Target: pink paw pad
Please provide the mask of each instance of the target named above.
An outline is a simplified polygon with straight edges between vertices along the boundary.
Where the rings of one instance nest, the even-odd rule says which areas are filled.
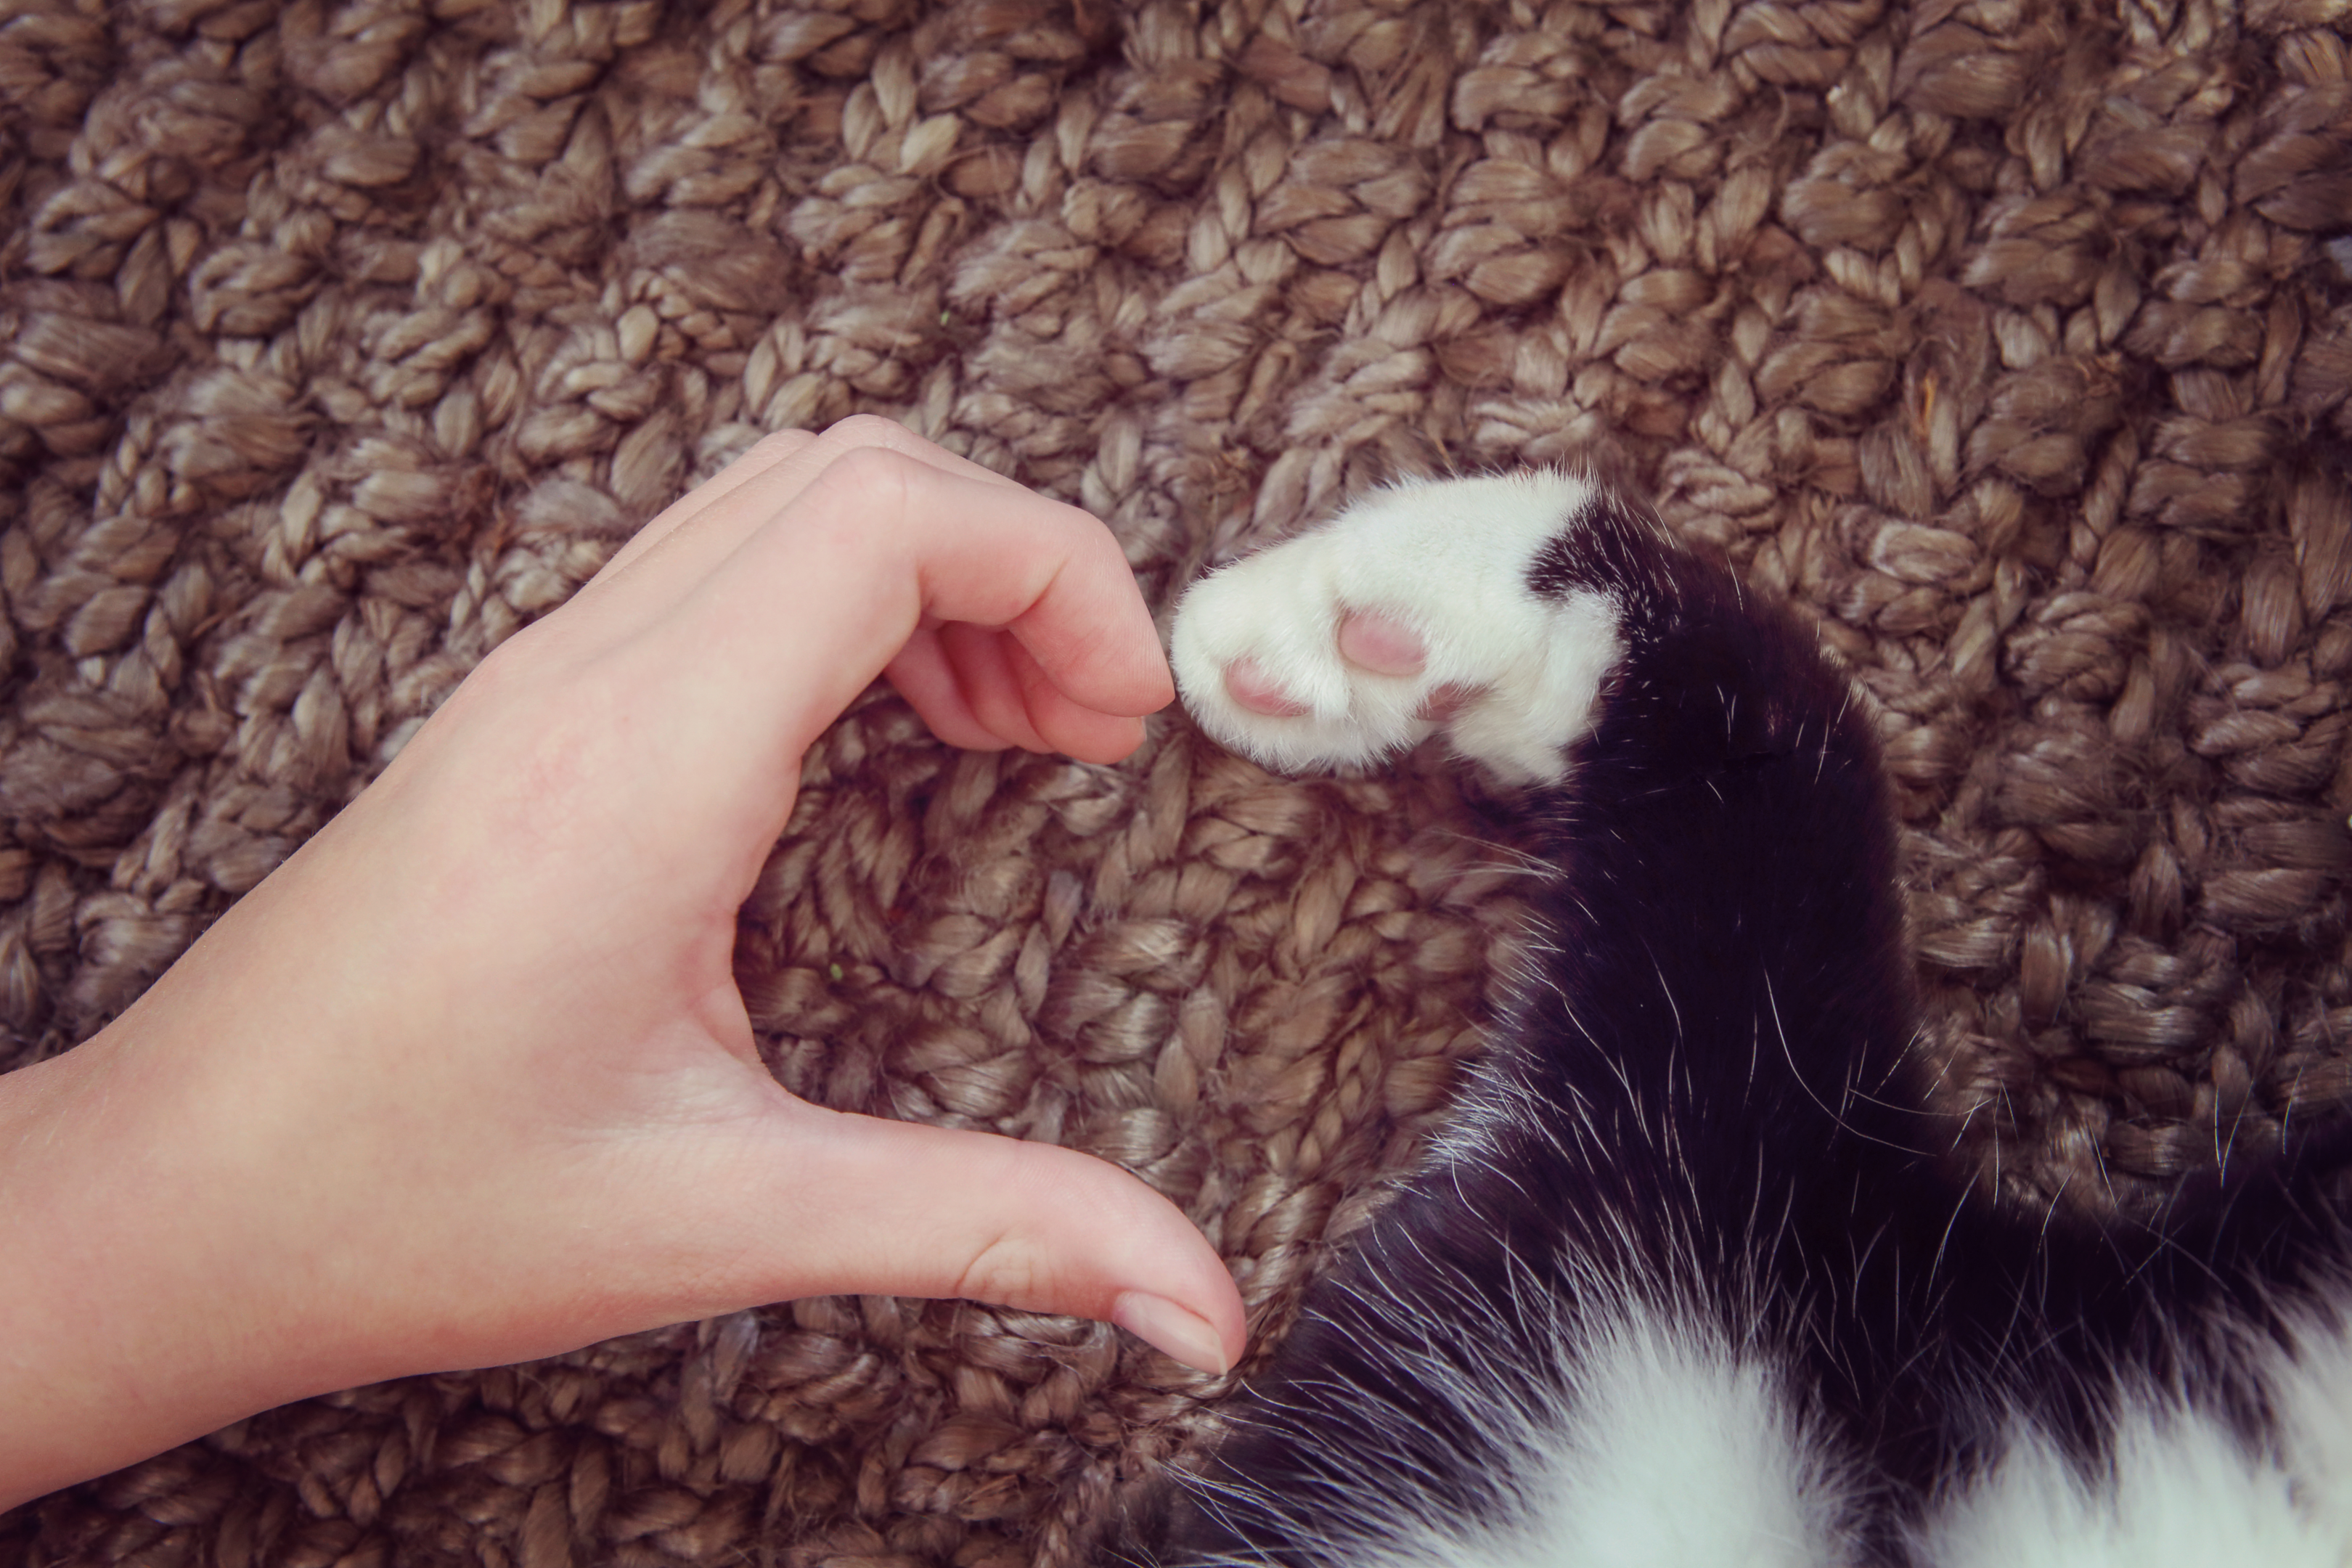
[[[1272,717],[1296,717],[1310,711],[1307,706],[1295,701],[1251,659],[1245,658],[1226,668],[1223,678],[1226,690],[1236,704],[1250,711]]]
[[[1342,619],[1336,638],[1340,654],[1354,665],[1376,674],[1402,677],[1419,674],[1426,659],[1426,646],[1419,633],[1386,616],[1373,612],[1351,612]]]

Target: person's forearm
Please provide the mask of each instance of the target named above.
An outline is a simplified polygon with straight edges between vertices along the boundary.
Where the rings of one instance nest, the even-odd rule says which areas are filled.
[[[0,1509],[133,1462],[278,1403],[331,1386],[336,1380],[290,1295],[281,1259],[239,1219],[261,1150],[239,1149],[184,1070],[186,1055],[142,1032],[150,1020],[139,1009],[79,1049],[0,1078]]]
[[[171,1362],[199,1358],[171,1354],[170,1326],[152,1321],[160,1297],[152,1272],[173,1260],[156,1257],[138,1218],[155,1210],[154,1195],[141,1192],[149,1173],[165,1175],[172,1156],[145,1138],[125,1144],[122,1123],[139,1116],[138,1097],[121,1092],[110,1042],[101,1041],[0,1078],[0,1258],[5,1258],[5,1289],[0,1289],[0,1507],[7,1507],[156,1451],[205,1429],[203,1417],[186,1407],[192,1386],[176,1367],[140,1369],[159,1352]]]

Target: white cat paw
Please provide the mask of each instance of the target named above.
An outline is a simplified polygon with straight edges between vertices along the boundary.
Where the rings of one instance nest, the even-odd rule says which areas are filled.
[[[1454,750],[1511,783],[1557,783],[1567,774],[1566,749],[1587,731],[1601,679],[1622,655],[1620,605],[1602,589],[1538,582],[1538,561],[1575,543],[1580,521],[1601,494],[1590,481],[1553,471],[1423,482],[1372,493],[1318,529],[1256,552],[1193,584],[1178,609],[1171,657],[1185,706],[1213,738],[1272,768],[1288,772],[1375,762],[1444,729]]]

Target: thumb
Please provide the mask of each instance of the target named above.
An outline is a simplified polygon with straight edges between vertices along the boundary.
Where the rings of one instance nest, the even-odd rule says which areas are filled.
[[[1220,1373],[1237,1363],[1246,1343],[1244,1309],[1234,1281],[1201,1231],[1174,1205],[1135,1176],[1098,1158],[1053,1145],[840,1112],[796,1102],[781,1148],[769,1150],[766,1206],[731,1204],[738,1232],[744,1212],[790,1215],[790,1257],[762,1300],[844,1292],[965,1299],[1114,1322],[1188,1366]]]

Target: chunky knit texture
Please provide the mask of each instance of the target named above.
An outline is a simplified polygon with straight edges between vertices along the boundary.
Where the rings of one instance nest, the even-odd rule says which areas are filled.
[[[2146,1204],[2179,1172],[2254,1150],[2352,1098],[2351,834],[2352,84],[2345,0],[0,0],[0,1068],[62,1051],[102,1023],[373,773],[488,647],[563,599],[642,518],[766,430],[875,410],[1108,520],[1157,602],[1203,562],[1291,527],[1384,475],[1534,462],[1599,462],[1814,618],[1881,722],[1900,788],[1930,1038],[1974,1149],[2019,1201]],[[814,750],[795,820],[743,917],[739,970],[778,1074],[827,1104],[1050,1138],[1127,1163],[1190,1209],[1230,1258],[1265,1336],[1442,1110],[1509,919],[1509,858],[1479,845],[1476,798],[1431,761],[1355,783],[1274,780],[1167,720],[1125,767],[950,753],[878,693]],[[0,1519],[0,1559],[47,1564],[1065,1563],[1124,1483],[1201,1436],[1219,1388],[1098,1328],[950,1303],[820,1300],[647,1335],[524,1368],[397,1383],[297,1405]]]

